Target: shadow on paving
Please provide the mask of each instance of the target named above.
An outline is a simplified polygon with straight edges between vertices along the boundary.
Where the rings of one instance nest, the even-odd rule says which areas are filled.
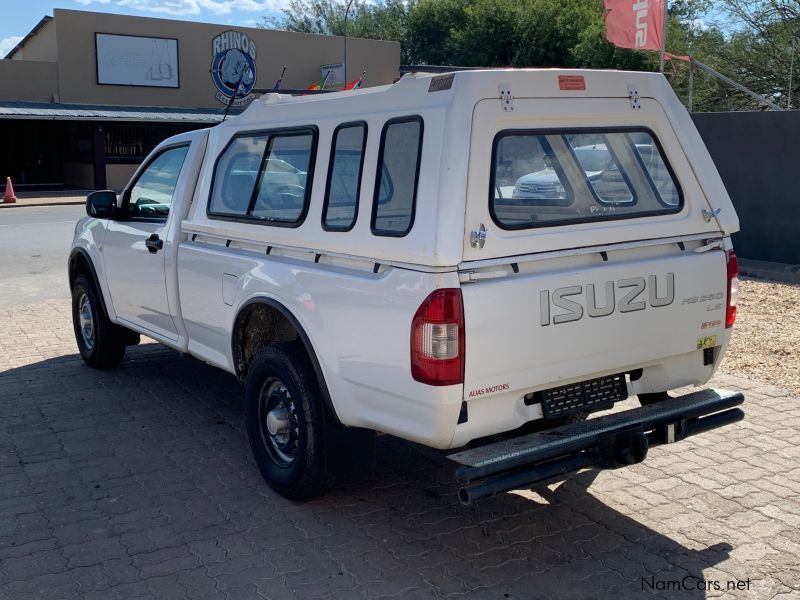
[[[0,598],[69,595],[70,591],[107,598],[144,594],[166,597],[161,587],[168,582],[181,594],[212,597],[222,591],[234,598],[257,592],[265,596],[307,598],[314,595],[432,597],[471,592],[474,596],[497,598],[595,598],[615,594],[650,597],[649,584],[659,589],[681,582],[680,598],[704,598],[702,571],[726,559],[731,546],[723,541],[700,551],[689,549],[599,500],[587,489],[597,475],[586,471],[557,486],[538,485],[528,497],[508,493],[465,508],[457,500],[452,464],[439,452],[382,435],[377,442],[377,468],[373,476],[339,486],[321,498],[298,504],[282,499],[265,485],[252,461],[243,426],[241,389],[233,376],[154,344],[132,347],[120,368],[102,373],[85,367],[77,355],[60,357],[0,373]],[[655,595],[674,596],[675,588]]]

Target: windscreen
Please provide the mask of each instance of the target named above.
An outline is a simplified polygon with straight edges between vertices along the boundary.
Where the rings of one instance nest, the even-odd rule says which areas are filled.
[[[605,131],[591,130],[546,131],[508,130],[499,133],[494,140],[490,201],[491,213],[496,223],[504,229],[517,229],[609,219],[627,218],[677,212],[682,208],[683,200],[679,186],[656,139],[650,131],[635,129]]]

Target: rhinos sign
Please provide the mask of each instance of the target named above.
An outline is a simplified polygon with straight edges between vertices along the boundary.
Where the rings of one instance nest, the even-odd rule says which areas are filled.
[[[235,94],[234,106],[244,106],[250,103],[254,98],[251,93],[256,81],[256,43],[245,34],[237,31],[229,30],[218,35],[212,41],[212,54],[211,77],[217,91],[214,97],[223,104],[230,104],[231,97]]]

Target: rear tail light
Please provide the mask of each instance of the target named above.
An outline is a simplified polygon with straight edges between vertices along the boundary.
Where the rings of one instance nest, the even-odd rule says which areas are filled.
[[[732,327],[736,319],[738,297],[739,279],[738,260],[734,250],[727,251],[727,281],[728,285],[727,292],[726,328]]]
[[[413,318],[411,329],[411,372],[414,379],[425,384],[443,386],[463,383],[464,371],[465,338],[464,333],[464,314],[461,290],[456,288],[447,288],[434,291],[424,300]]]

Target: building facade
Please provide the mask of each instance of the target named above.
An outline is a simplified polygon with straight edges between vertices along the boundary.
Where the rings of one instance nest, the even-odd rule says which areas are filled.
[[[0,158],[0,176],[14,178],[15,186],[105,188],[120,189],[153,146],[173,133],[212,125],[220,121],[230,103],[232,113],[242,109],[260,94],[257,90],[272,89],[282,74],[281,89],[304,88],[327,76],[326,88],[340,87],[346,78],[353,81],[365,73],[364,86],[391,84],[399,76],[400,43],[352,38],[347,40],[347,61],[343,57],[344,41],[341,37],[79,11],[55,9],[53,17],[46,16],[0,63]]]

